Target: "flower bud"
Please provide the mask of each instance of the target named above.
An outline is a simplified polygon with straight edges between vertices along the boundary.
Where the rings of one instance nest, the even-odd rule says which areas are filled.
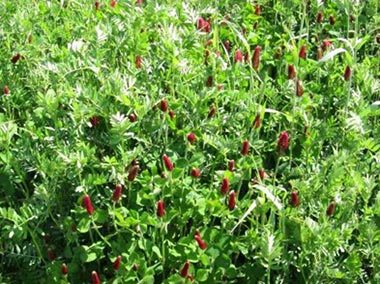
[[[101,284],[101,281],[97,272],[96,271],[92,271],[92,284]]]
[[[163,200],[159,200],[157,203],[157,216],[159,217],[163,217],[165,214],[164,204]]]
[[[195,235],[194,239],[196,240],[199,246],[202,250],[205,250],[207,247],[207,245],[200,236],[196,235]]]
[[[192,144],[196,141],[196,135],[193,133],[189,133],[187,137],[188,141]]]
[[[61,271],[63,275],[67,275],[68,273],[68,268],[66,264],[64,262],[61,267]]]
[[[228,164],[228,167],[229,171],[233,172],[234,170],[235,165],[235,161],[234,160],[230,160]]]
[[[140,166],[136,165],[135,166],[134,165],[129,173],[128,177],[128,181],[134,181],[134,180],[137,175],[139,171],[139,167]]]
[[[88,194],[84,196],[82,204],[85,209],[86,209],[88,214],[91,215],[95,212],[93,211],[95,211],[93,206],[92,203],[90,196]]]
[[[329,19],[330,25],[334,25],[335,24],[335,20],[334,16],[330,15]]]
[[[191,172],[191,176],[195,178],[199,178],[201,174],[201,173],[200,169],[194,168],[192,168]]]
[[[289,144],[289,136],[287,132],[285,131],[280,134],[277,145],[277,150],[285,152],[288,148]]]
[[[298,194],[296,191],[292,191],[294,192],[291,192],[290,201],[290,205],[293,207],[298,207],[300,204],[300,202]]]
[[[180,272],[180,275],[185,278],[187,278],[190,265],[190,263],[188,260],[184,265]]]
[[[332,201],[329,205],[326,211],[326,215],[328,216],[332,216],[334,213],[336,206],[336,202],[334,201]]]
[[[112,199],[116,202],[120,200],[122,193],[122,186],[123,185],[120,184],[116,185],[116,186],[113,193]]]
[[[245,156],[249,154],[249,145],[250,147],[249,142],[250,141],[246,140],[243,142],[243,145],[241,150],[241,154]]]
[[[304,46],[303,44],[299,52],[299,58],[304,58],[305,60],[306,56],[306,51],[307,47],[304,43]]]
[[[163,98],[160,102],[160,107],[161,111],[166,112],[168,109],[168,104],[166,100],[164,99]]]
[[[288,68],[288,79],[295,79],[296,77],[296,72],[294,66],[295,65],[289,65]]]
[[[317,18],[317,23],[320,23],[318,24],[322,23],[323,19],[323,15],[321,11],[319,13],[318,11]]]
[[[346,66],[344,74],[344,80],[346,81],[350,80],[351,76],[351,68],[348,66]]]
[[[261,117],[259,113],[257,113],[253,123],[254,128],[256,128],[256,129],[260,128],[261,124]]]
[[[235,60],[236,64],[238,62],[242,62],[243,60],[243,58],[242,53],[240,49],[238,49],[235,54]]]
[[[140,69],[142,66],[142,57],[139,55],[137,55],[135,59],[135,62],[136,68]]]
[[[300,97],[304,94],[304,90],[302,84],[303,83],[299,80],[297,80],[296,83],[296,94],[299,98]]]
[[[229,190],[230,187],[228,178],[224,177],[222,181],[222,184],[220,190],[222,194],[222,195],[226,195]]]
[[[236,195],[235,191],[233,191],[230,193],[228,205],[229,210],[233,210],[235,208],[236,204]]]
[[[164,153],[163,158],[162,156],[166,169],[169,171],[173,171],[174,167],[174,166],[169,157],[165,154]]]
[[[4,94],[5,96],[6,94],[6,96],[10,94],[10,91],[8,86],[6,85],[5,85],[3,90]]]
[[[252,59],[252,63],[253,69],[257,71],[259,67],[260,61],[260,57],[261,47],[259,46],[257,46],[254,51],[254,53]]]
[[[118,256],[117,257],[112,266],[114,270],[118,270],[120,268],[121,262],[121,257],[120,255]]]
[[[210,108],[207,118],[210,118],[214,116],[216,111],[215,105],[211,105]]]

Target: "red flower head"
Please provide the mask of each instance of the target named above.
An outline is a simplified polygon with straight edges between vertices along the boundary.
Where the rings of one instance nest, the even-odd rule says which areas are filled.
[[[3,90],[4,94],[5,96],[6,94],[6,96],[10,94],[10,91],[8,86],[6,85],[5,85]]]
[[[288,148],[289,144],[289,136],[287,132],[285,131],[280,134],[277,145],[277,150],[285,152]]]
[[[136,0],[136,4],[138,5],[142,5],[143,1],[144,0]]]
[[[241,154],[245,156],[249,154],[249,145],[250,147],[249,142],[250,141],[246,140],[243,142],[243,145],[241,150]]]
[[[20,53],[18,53],[12,57],[11,62],[13,63],[17,63],[22,57]]]
[[[129,118],[130,122],[134,122],[137,121],[137,115],[135,113],[131,113],[129,116]]]
[[[163,217],[165,214],[164,204],[163,200],[159,200],[157,203],[157,216],[159,217]]]
[[[117,3],[117,1],[116,0],[111,0],[110,5],[113,9],[116,5]]]
[[[296,191],[292,191],[291,193],[290,200],[290,205],[293,207],[298,207],[300,204],[300,202],[298,194]]]
[[[213,84],[213,78],[210,74],[210,77],[209,75],[206,82],[206,86],[208,87],[211,87]]]
[[[319,13],[318,11],[317,18],[317,23],[320,23],[318,24],[322,23],[323,19],[323,15],[321,11]]]
[[[184,265],[181,271],[180,270],[180,274],[183,278],[187,278],[190,265],[190,263],[188,260]]]
[[[255,129],[260,128],[261,124],[261,117],[259,113],[258,112],[254,120],[253,125]]]
[[[214,116],[216,111],[215,105],[211,105],[210,108],[207,118],[210,118]]]
[[[187,137],[188,141],[192,144],[196,141],[196,135],[193,133],[189,133]]]
[[[261,180],[264,180],[266,175],[265,172],[266,171],[262,168],[258,170],[259,176]]]
[[[66,264],[64,262],[61,267],[61,271],[63,275],[67,275],[68,273],[68,268]]]
[[[325,51],[332,45],[330,41],[328,39],[324,39],[326,40],[323,40],[322,45],[322,47],[321,45],[323,51]]]
[[[261,48],[260,46],[256,46],[252,59],[252,63],[253,69],[257,71],[259,67],[260,62],[260,58]]]
[[[160,102],[160,107],[163,112],[166,112],[168,109],[168,104],[166,100],[167,99],[162,99]]]
[[[120,184],[116,185],[116,186],[113,193],[112,199],[116,202],[120,200],[122,193],[122,186],[123,185]]]
[[[299,80],[297,80],[296,83],[296,94],[299,98],[300,97],[304,94],[304,90],[302,84],[303,83]]]
[[[233,210],[235,208],[236,204],[236,194],[233,190],[230,194],[229,199],[228,206],[229,210]]]
[[[227,40],[224,42],[224,46],[227,51],[227,53],[230,49],[230,42],[231,41]]]
[[[351,78],[351,68],[348,66],[346,66],[344,74],[344,80],[347,81]]]
[[[139,55],[137,55],[135,59],[135,62],[136,68],[140,69],[142,66],[142,57]]]
[[[199,17],[198,20],[198,24],[197,26],[198,30],[205,32],[210,32],[211,26],[209,22],[204,20],[202,17]]]
[[[163,158],[162,156],[166,169],[169,171],[173,171],[174,167],[174,166],[169,157],[165,154],[164,153]]]
[[[304,46],[303,44],[299,52],[299,56],[300,58],[304,58],[305,60],[306,56],[306,51],[307,47],[304,43]]]
[[[243,58],[242,53],[240,49],[239,48],[236,52],[235,57],[235,62],[242,62],[243,60]]]
[[[89,215],[92,215],[94,212],[95,211],[93,206],[91,200],[90,196],[88,194],[84,196],[82,204],[83,206],[87,211]]]
[[[200,169],[196,168],[192,168],[191,172],[191,176],[195,178],[199,178],[201,174],[201,173]]]
[[[261,8],[258,4],[255,8],[255,15],[258,16],[261,14]]]
[[[100,2],[99,1],[95,1],[95,10],[98,11],[100,7]]]
[[[96,271],[92,271],[92,284],[101,284],[101,281],[99,276],[97,272]]]
[[[222,184],[220,190],[222,194],[222,195],[226,195],[229,190],[230,187],[228,178],[224,177],[222,181]]]
[[[228,167],[229,171],[233,172],[234,170],[235,165],[235,161],[234,160],[230,160],[228,164]]]
[[[100,122],[100,121],[99,117],[94,115],[94,117],[93,115],[90,119],[90,122],[92,126],[92,127],[96,127]]]
[[[121,257],[120,255],[118,256],[117,257],[112,266],[114,270],[118,270],[120,268],[121,262]]]
[[[296,77],[296,72],[294,66],[295,65],[289,65],[288,68],[288,79],[295,79]]]
[[[175,115],[175,112],[172,110],[170,110],[169,113],[170,118],[173,119],[174,119]]]
[[[199,235],[195,235],[194,238],[197,242],[199,246],[202,250],[204,250],[207,248],[207,244],[204,241]]]
[[[128,181],[133,181],[137,175],[139,171],[139,167],[138,165],[134,165],[129,173],[128,177]]]
[[[332,216],[334,213],[336,206],[336,202],[334,201],[332,201],[329,205],[326,211],[326,215],[328,216]]]
[[[335,23],[334,15],[333,17],[332,14],[329,18],[330,25],[334,25]]]

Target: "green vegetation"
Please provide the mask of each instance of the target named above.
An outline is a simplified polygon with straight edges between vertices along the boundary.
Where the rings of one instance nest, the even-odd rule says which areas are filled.
[[[0,1],[0,159],[0,283],[76,283],[340,283],[380,283],[380,141],[380,4],[378,0],[356,1],[259,0],[255,1],[190,1],[80,0]]]

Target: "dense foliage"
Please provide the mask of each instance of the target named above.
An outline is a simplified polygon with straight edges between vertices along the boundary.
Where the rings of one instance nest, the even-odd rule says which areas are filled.
[[[378,0],[358,1],[308,1],[304,0],[210,1],[61,0],[39,1],[0,1],[0,86],[2,91],[0,113],[0,283],[283,283],[380,283],[380,186],[379,182],[380,162],[380,4]]]

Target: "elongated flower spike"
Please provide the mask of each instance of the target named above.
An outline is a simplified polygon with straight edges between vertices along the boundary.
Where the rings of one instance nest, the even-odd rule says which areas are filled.
[[[183,278],[187,278],[188,276],[188,275],[190,264],[189,260],[188,262],[187,260],[180,272],[180,274]]]
[[[95,212],[90,196],[88,194],[84,196],[82,206],[86,209],[88,214],[90,215],[94,214],[94,210]]]
[[[112,266],[114,270],[118,270],[120,268],[121,262],[121,257],[122,256],[118,255]]]
[[[202,250],[205,250],[207,248],[207,244],[205,242],[199,235],[195,235],[194,238],[197,242],[199,246]]]
[[[101,281],[99,276],[97,272],[96,271],[92,271],[92,284],[101,284]]]
[[[242,155],[247,156],[249,153],[249,141],[247,140],[246,139],[243,143],[242,147],[241,152]]]
[[[234,210],[234,209],[236,205],[236,195],[235,191],[233,191],[230,193],[228,205],[229,210]]]
[[[326,211],[326,215],[328,216],[332,216],[334,214],[336,206],[336,203],[333,199],[329,205]]]
[[[117,184],[114,190],[112,198],[115,202],[119,201],[122,195],[122,186],[121,184]]]
[[[290,197],[290,205],[293,207],[298,207],[300,204],[300,202],[298,194],[296,191],[292,191]]]
[[[169,157],[165,154],[164,153],[163,158],[162,156],[166,169],[169,171],[173,171],[174,167],[174,166]]]
[[[305,44],[303,45],[302,46],[299,52],[299,58],[301,58],[305,59],[306,57],[306,48],[307,48]]]
[[[226,195],[229,190],[230,187],[228,178],[224,177],[222,181],[222,184],[220,190],[222,194],[222,195]]]
[[[243,61],[243,57],[242,53],[240,49],[238,49],[239,50],[236,50],[235,56],[235,60],[236,64],[237,62],[241,62]]]
[[[163,217],[165,214],[164,204],[163,200],[159,200],[157,203],[157,216],[159,217]]]
[[[260,63],[260,59],[261,47],[260,46],[256,46],[252,59],[252,65],[253,69],[257,71],[259,68]]]
[[[280,134],[277,145],[277,150],[285,152],[288,148],[289,144],[289,136],[287,132],[285,131]]]

